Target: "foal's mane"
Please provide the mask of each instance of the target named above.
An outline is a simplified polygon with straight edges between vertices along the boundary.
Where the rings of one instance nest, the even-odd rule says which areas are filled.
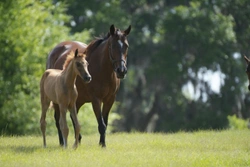
[[[90,43],[87,47],[84,53],[89,55],[90,54],[104,41],[108,39],[110,37],[110,33],[107,33],[106,35],[102,37],[101,35],[101,37],[97,37],[92,41]]]
[[[73,58],[74,58],[75,54],[72,50],[67,56],[64,64],[63,65],[63,70],[67,68]],[[82,53],[78,53],[78,55],[76,56],[80,57],[84,57],[85,59],[86,55]]]

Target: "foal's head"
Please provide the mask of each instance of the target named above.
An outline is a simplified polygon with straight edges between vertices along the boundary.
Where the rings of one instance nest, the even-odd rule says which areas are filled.
[[[109,35],[110,33],[109,42],[108,40],[109,50],[109,56],[111,61],[113,65],[114,71],[116,72],[117,76],[117,78],[119,78],[123,79],[125,76],[127,72],[126,62],[129,44],[128,45],[127,37],[130,32],[131,28],[131,26],[129,26],[126,30],[122,31],[114,27],[114,25],[111,25]]]
[[[247,67],[246,72],[248,77],[249,83],[248,88],[250,91],[250,61],[245,55],[244,58],[245,59],[247,63]]]
[[[85,58],[86,56],[85,54],[79,53],[78,55],[78,49],[76,49],[74,54],[73,52],[69,53],[72,54],[68,56],[66,61],[65,62],[64,67],[65,69],[68,65],[71,58],[72,60],[73,69],[75,70],[76,74],[80,76],[84,81],[84,82],[89,83],[91,80],[92,79],[90,73],[89,75],[88,67],[88,63]]]

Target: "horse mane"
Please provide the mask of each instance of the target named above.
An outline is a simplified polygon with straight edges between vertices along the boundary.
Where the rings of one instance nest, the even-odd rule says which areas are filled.
[[[90,43],[87,47],[84,53],[89,55],[90,54],[104,41],[105,41],[110,37],[110,33],[107,33],[105,36],[97,37],[92,41]]]
[[[75,54],[72,50],[67,56],[65,61],[63,65],[63,70],[67,68],[73,58],[74,58]],[[86,55],[82,53],[78,53],[78,56],[82,57],[86,57]]]

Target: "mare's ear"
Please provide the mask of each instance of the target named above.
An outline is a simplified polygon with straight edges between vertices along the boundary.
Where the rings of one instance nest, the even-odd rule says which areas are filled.
[[[75,52],[75,59],[77,57],[78,53],[78,49],[76,49]]]
[[[115,28],[113,24],[110,26],[110,34],[113,35],[115,34]]]
[[[247,64],[249,64],[250,62],[250,61],[245,55],[244,58]]]
[[[124,33],[126,36],[130,33],[131,27],[131,25],[129,25],[129,26],[124,32]]]

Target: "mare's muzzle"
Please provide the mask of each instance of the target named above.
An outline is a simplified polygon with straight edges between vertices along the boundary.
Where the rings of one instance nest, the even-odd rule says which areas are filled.
[[[119,66],[115,69],[116,75],[117,73],[117,78],[122,79],[126,76],[127,72],[127,68],[125,64],[125,61],[121,61],[120,66]]]

